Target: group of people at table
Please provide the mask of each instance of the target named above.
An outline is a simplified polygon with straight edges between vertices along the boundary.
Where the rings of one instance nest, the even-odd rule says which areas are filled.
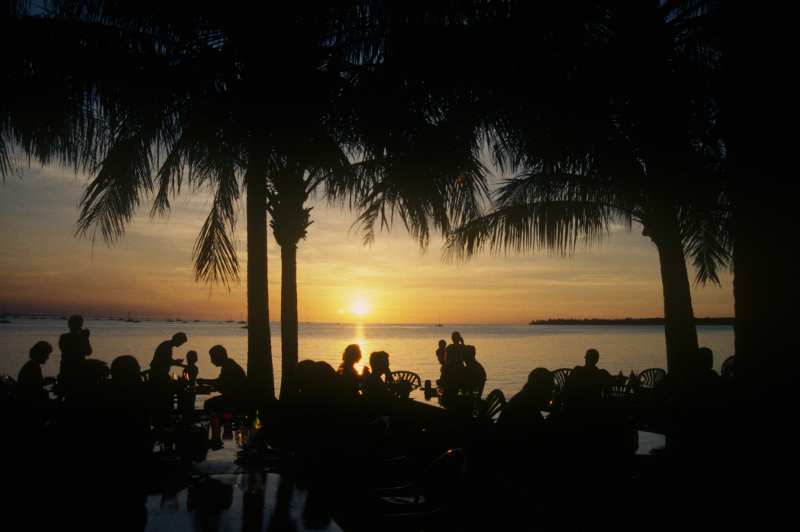
[[[157,346],[149,370],[149,388],[182,386],[186,383],[210,384],[221,394],[204,402],[208,412],[230,407],[249,413],[258,408],[262,426],[254,444],[293,451],[309,474],[341,506],[363,513],[341,488],[343,479],[367,479],[379,471],[378,444],[382,436],[373,429],[376,421],[407,407],[411,384],[393,379],[387,351],[377,351],[369,354],[369,367],[360,372],[354,366],[363,358],[358,344],[346,346],[338,371],[325,361],[303,360],[297,364],[293,394],[253,404],[244,370],[219,345],[211,348],[208,355],[221,372],[217,379],[197,379],[196,353],[188,351],[185,362],[173,356],[173,350],[187,342],[186,334],[179,333]],[[139,363],[131,356],[117,357],[108,368],[105,363],[88,357],[93,352],[80,315],[69,319],[69,331],[58,340],[62,355],[59,378],[43,377],[41,370],[53,349],[47,342],[37,342],[30,351],[30,359],[20,371],[18,385],[32,406],[28,420],[50,420],[41,445],[49,445],[45,452],[69,480],[86,473],[81,468],[96,469],[98,456],[103,456],[104,474],[124,480],[98,495],[103,500],[141,505],[146,493],[141,467],[153,453],[154,402],[160,398],[146,392]],[[597,367],[599,352],[589,349],[584,364],[573,369],[562,390],[563,408],[544,417],[554,393],[554,375],[545,368],[536,368],[529,374],[526,385],[504,405],[495,423],[483,426],[481,435],[491,433],[496,446],[486,445],[483,456],[494,456],[513,471],[521,466],[547,468],[554,454],[569,458],[570,463],[599,464],[602,451],[629,452],[628,437],[637,430],[627,411],[603,408],[597,399],[609,382],[609,373]],[[487,379],[484,367],[476,360],[474,347],[466,344],[460,334],[454,332],[451,345],[442,340],[435,354],[441,363],[441,374],[437,382],[443,406],[458,404],[459,396],[481,397]],[[434,457],[434,453],[463,444],[460,434],[440,444],[416,441],[409,448],[424,456],[419,463]],[[44,387],[54,384],[62,400],[48,406],[48,394]],[[169,373],[171,367],[183,367],[184,380],[174,381]],[[422,434],[406,430],[406,441]],[[60,490],[51,494],[52,502],[64,496]],[[98,488],[87,479],[84,489]],[[427,439],[437,431],[428,430]]]

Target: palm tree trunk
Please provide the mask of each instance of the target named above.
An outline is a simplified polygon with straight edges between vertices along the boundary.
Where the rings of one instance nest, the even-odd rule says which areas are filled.
[[[275,394],[269,321],[267,243],[267,189],[266,185],[267,173],[265,167],[252,162],[245,175],[245,182],[247,189],[246,207],[247,211],[247,247],[248,255],[247,278],[248,332],[248,357],[247,368],[248,378],[252,388],[259,397],[274,397]]]
[[[274,178],[275,194],[270,199],[273,233],[277,242],[281,248],[282,274],[281,285],[281,334],[282,374],[280,392],[281,399],[291,395],[297,391],[294,377],[298,360],[298,309],[297,286],[297,250],[298,242],[306,237],[306,230],[310,224],[309,217],[310,208],[305,208],[304,204],[308,196],[305,186],[303,167],[286,164],[280,175]]]
[[[683,246],[676,216],[663,216],[657,230],[650,232],[659,254],[664,300],[665,333],[667,352],[667,368],[669,372],[680,372],[684,370],[687,360],[696,353],[698,346],[697,334],[691,299],[691,293]]]
[[[296,390],[294,375],[298,360],[298,309],[297,286],[297,244],[286,244],[281,247],[282,272],[281,293],[281,333],[282,375],[280,391],[280,397],[285,398]]]
[[[796,101],[797,83],[788,81],[785,75],[786,65],[796,64],[797,49],[779,27],[789,28],[792,23],[787,3],[769,0],[755,9],[735,2],[721,4],[723,19],[723,58],[726,75],[721,112],[725,114],[727,170],[731,198],[735,312],[735,374],[739,389],[747,394],[749,406],[755,405],[759,415],[774,414],[784,422],[795,414],[787,415],[785,410],[797,406],[795,395],[799,349],[796,330],[800,317],[800,281],[797,270],[796,236],[800,230],[800,218],[797,214],[797,197],[788,186],[797,179],[796,160],[793,156],[798,140],[798,107]],[[765,376],[769,376],[769,385],[764,386]],[[751,396],[751,390],[761,390]]]

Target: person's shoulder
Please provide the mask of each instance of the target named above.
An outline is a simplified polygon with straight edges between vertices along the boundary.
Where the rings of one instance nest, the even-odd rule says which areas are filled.
[[[28,373],[35,372],[39,365],[38,363],[31,359],[29,359],[22,367],[20,370],[19,375],[27,375]]]
[[[228,358],[226,363],[229,367],[237,372],[242,372],[240,373],[245,374],[245,371],[240,364],[233,359],[232,358]]]

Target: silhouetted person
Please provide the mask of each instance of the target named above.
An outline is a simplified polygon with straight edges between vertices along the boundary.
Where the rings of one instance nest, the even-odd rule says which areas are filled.
[[[236,361],[228,357],[226,349],[219,344],[210,349],[209,353],[212,364],[220,368],[220,375],[215,379],[197,379],[197,384],[205,384],[213,386],[221,395],[205,400],[204,407],[207,412],[219,412],[227,408],[242,409],[247,407],[247,380],[246,373]]]
[[[115,358],[110,367],[111,376],[109,389],[111,401],[115,410],[113,420],[119,428],[120,432],[135,435],[139,440],[140,445],[145,439],[150,426],[150,411],[141,375],[141,371],[138,361],[133,356],[125,355]]]
[[[440,339],[438,343],[438,347],[436,351],[436,356],[440,364],[440,365],[444,365],[445,361],[446,351],[446,347],[447,343],[444,339]]]
[[[463,360],[465,365],[462,378],[462,389],[471,392],[475,392],[479,399],[482,395],[487,377],[485,369],[476,359],[476,350],[474,346],[470,345],[466,345],[462,350]]]
[[[52,346],[46,341],[37,342],[30,350],[29,355],[30,359],[24,364],[19,373],[18,379],[18,383],[21,393],[27,398],[38,401],[49,397],[48,392],[42,387],[53,384],[57,381],[54,377],[43,377],[42,371],[42,367],[47,361],[53,350]]]
[[[466,343],[461,335],[458,331],[454,331],[451,336],[452,343],[447,347],[454,346],[453,349],[457,349],[460,353]],[[462,357],[463,360],[463,354]]]
[[[610,390],[612,380],[608,371],[598,368],[599,352],[594,349],[588,349],[585,355],[585,365],[573,368],[564,384],[563,399],[565,406],[587,406],[593,403],[604,392]]]
[[[379,416],[388,413],[392,408],[392,400],[395,395],[394,382],[389,363],[389,354],[384,351],[377,351],[370,354],[369,362],[372,372],[364,378],[362,385],[362,389],[367,397],[373,409]]]
[[[52,377],[43,377],[42,367],[47,361],[53,349],[49,342],[39,341],[29,351],[29,360],[24,364],[19,373],[18,380],[22,410],[28,426],[41,426],[49,414],[50,404],[49,393],[43,387],[55,383],[56,379]]]
[[[441,376],[437,383],[443,390],[442,395],[442,402],[452,404],[462,387],[465,369],[462,357],[462,350],[460,345],[456,344],[449,344],[446,349],[446,359],[445,363],[442,367]]]
[[[199,369],[196,364],[198,360],[198,355],[196,351],[191,350],[186,353],[186,364],[183,370],[182,378],[189,384],[193,386],[195,384]]]
[[[178,332],[169,340],[162,342],[156,349],[152,360],[150,363],[150,380],[153,384],[164,385],[170,380],[170,367],[175,366],[182,366],[183,359],[173,359],[173,348],[183,345],[187,340],[186,334],[182,332]]]
[[[342,362],[339,367],[337,372],[339,377],[339,381],[342,387],[346,392],[354,395],[358,393],[362,379],[369,373],[366,370],[364,376],[358,373],[354,365],[362,359],[361,347],[357,344],[350,344],[345,349],[342,356]]]
[[[513,439],[513,451],[519,451],[525,449],[527,454],[534,454],[542,444],[541,438],[545,425],[545,420],[541,412],[548,406],[554,387],[554,378],[551,372],[544,368],[537,368],[530,372],[526,383],[520,392],[510,399],[500,412],[497,422],[497,426],[505,438]]]
[[[71,386],[82,362],[92,353],[92,348],[89,341],[90,331],[82,328],[83,324],[83,318],[79,315],[73,315],[67,321],[69,332],[61,335],[59,339],[59,347],[61,354],[60,372],[58,377],[59,393],[68,394]]]

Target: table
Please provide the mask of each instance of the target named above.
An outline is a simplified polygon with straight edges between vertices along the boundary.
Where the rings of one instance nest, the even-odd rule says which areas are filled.
[[[146,502],[147,520],[146,531],[201,530],[205,531],[242,530],[279,530],[341,532],[341,528],[331,519],[320,502],[307,490],[298,486],[292,473],[278,458],[287,454],[274,451],[273,460],[253,463],[243,462],[237,453],[256,451],[236,446],[236,430],[231,426],[217,432],[205,427],[211,444],[203,459],[193,460],[187,467],[193,483],[189,486],[183,484],[175,489],[165,488],[158,493],[149,494]],[[168,452],[161,451],[162,443],[157,443],[154,452],[179,470],[177,460]],[[196,499],[205,489],[222,494],[230,493],[230,498],[223,496]]]
[[[183,488],[173,493],[151,494],[146,501],[147,516],[147,531],[177,531],[200,530],[206,531],[243,530],[279,530],[341,532],[341,528],[333,521],[319,502],[305,490],[298,487],[291,475],[283,471],[272,469],[259,472],[215,474],[209,478],[231,488],[230,505],[226,508],[188,508],[189,488]]]

